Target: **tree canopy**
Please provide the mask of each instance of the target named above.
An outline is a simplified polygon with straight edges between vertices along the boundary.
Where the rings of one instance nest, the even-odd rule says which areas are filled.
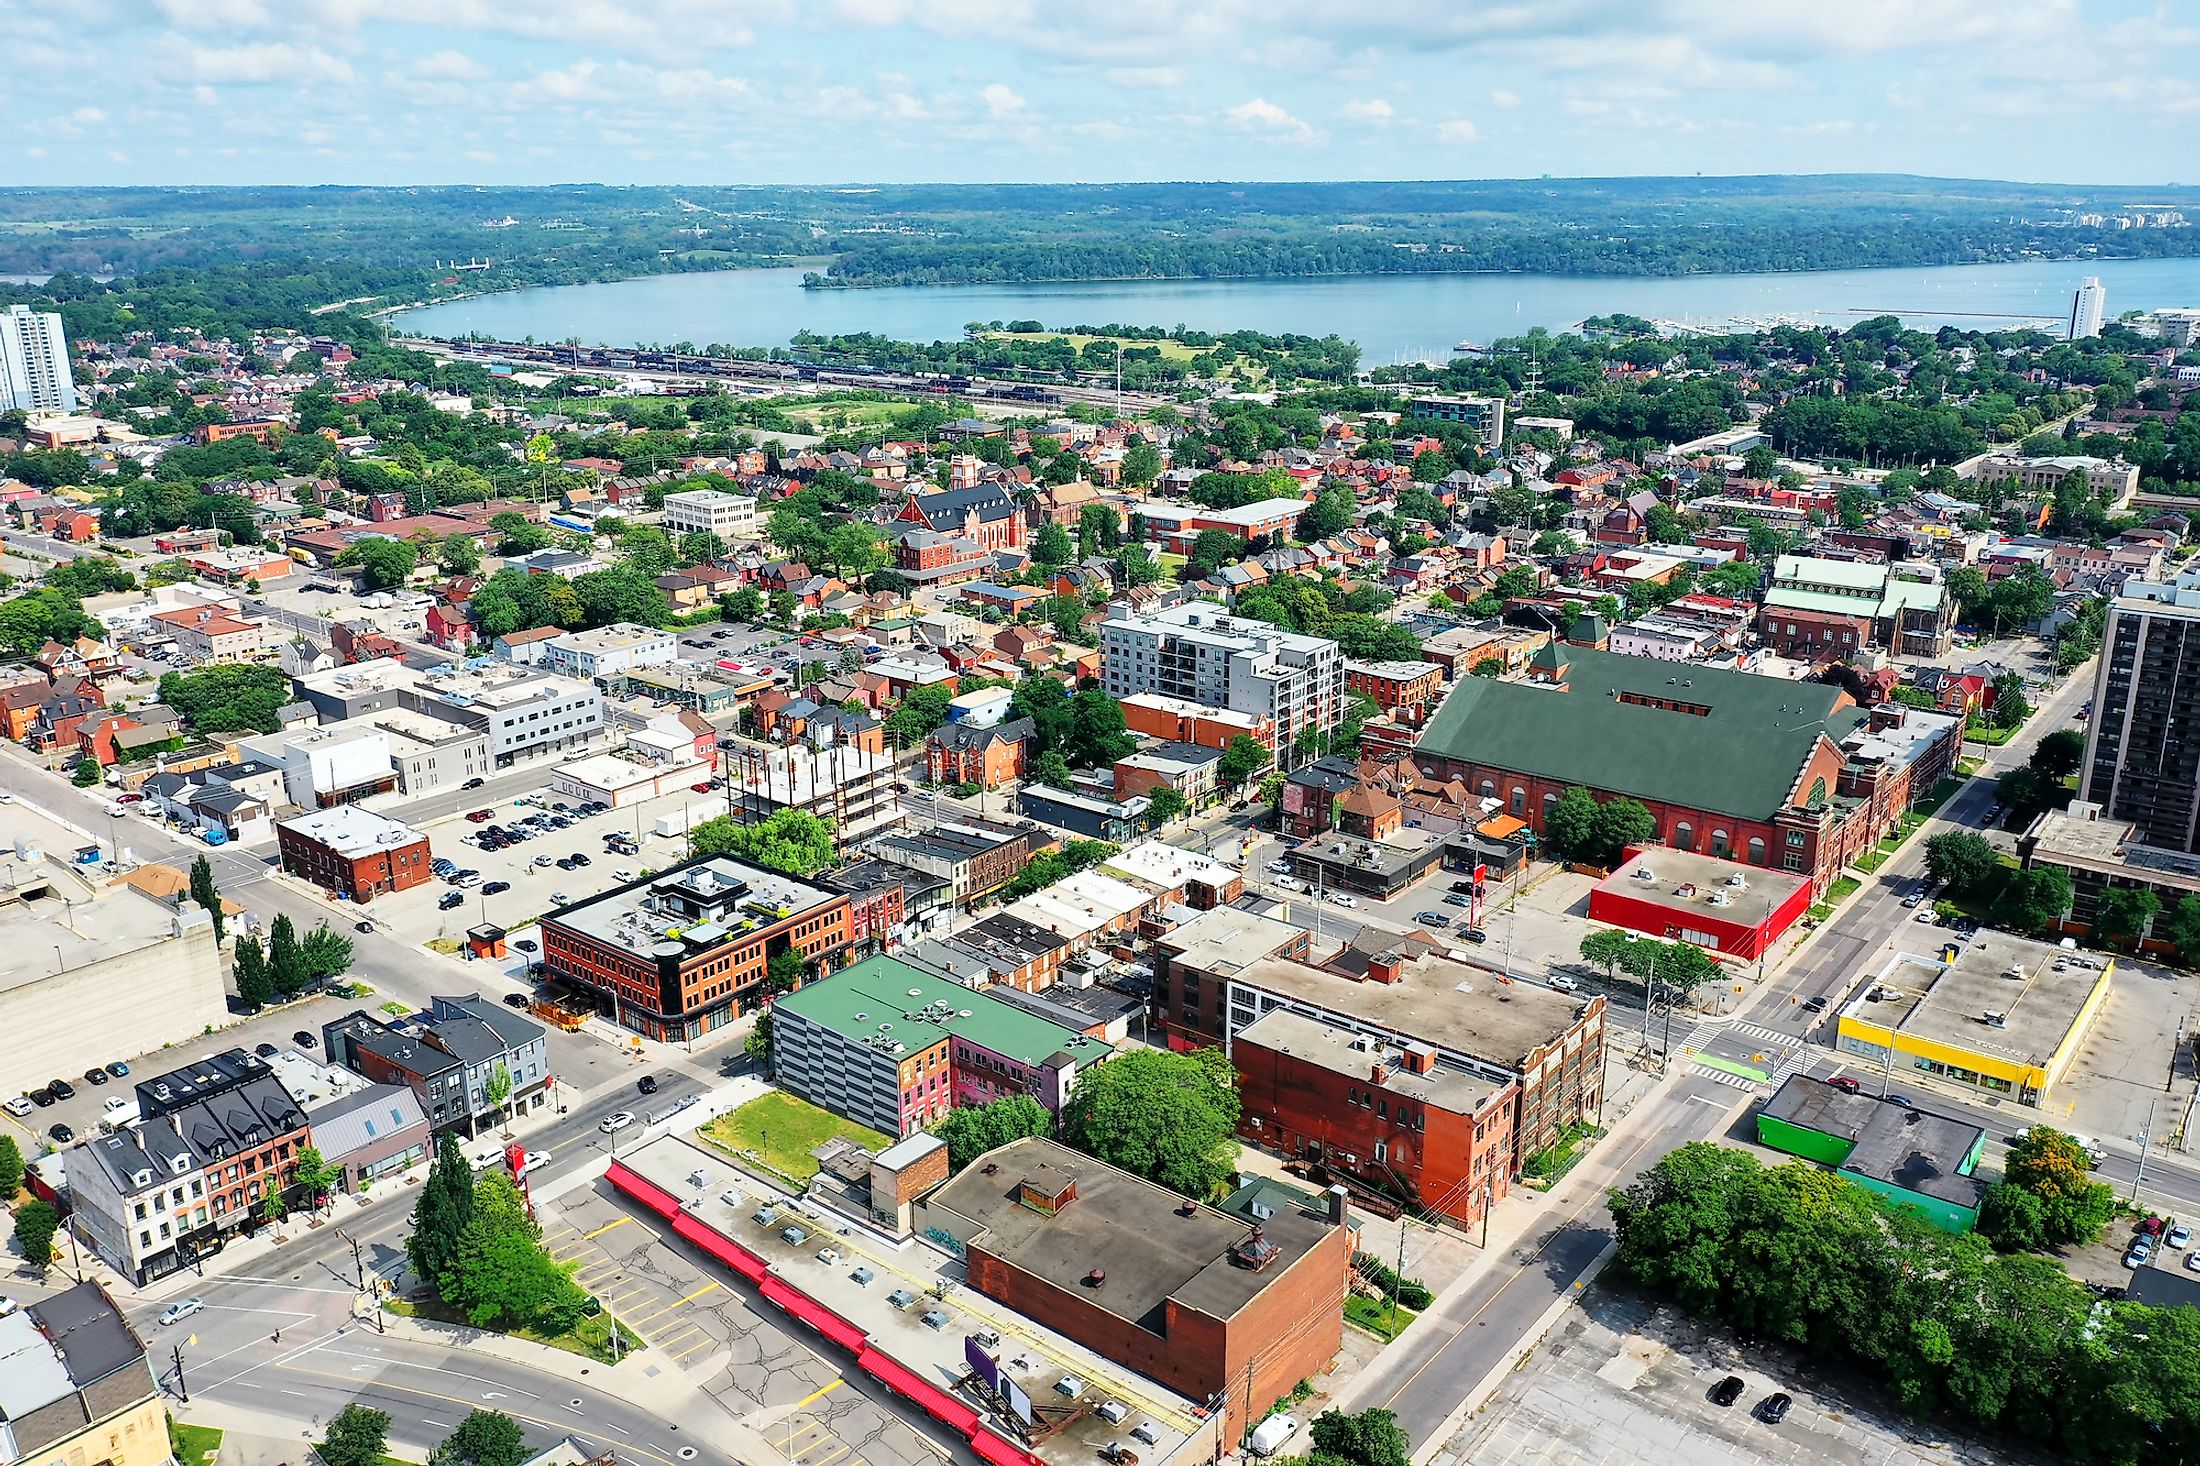
[[[1219,1048],[1182,1053],[1153,1049],[1134,1050],[1081,1073],[1062,1114],[1062,1132],[1070,1144],[1104,1161],[1196,1199],[1214,1195],[1232,1173],[1238,1148],[1233,1138],[1240,1111],[1234,1068]]]

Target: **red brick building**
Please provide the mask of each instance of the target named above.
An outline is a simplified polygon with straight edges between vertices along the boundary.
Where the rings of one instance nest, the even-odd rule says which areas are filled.
[[[1759,869],[1667,847],[1654,847],[1638,851],[1592,889],[1588,913],[1590,920],[1654,936],[1688,942],[1747,962],[1765,956],[1781,935],[1807,912],[1812,896],[1810,882],[1801,875]]]
[[[430,845],[427,837],[412,828],[355,805],[340,805],[280,822],[276,828],[281,868],[356,903],[430,882],[432,878]]]
[[[1370,697],[1385,713],[1395,714],[1401,710],[1423,707],[1440,697],[1444,684],[1444,668],[1437,663],[1425,661],[1397,661],[1361,662],[1347,660],[1344,665],[1346,691]]]
[[[1051,1141],[1032,1138],[989,1152],[922,1201],[916,1224],[954,1236],[966,1254],[968,1287],[1191,1400],[1223,1399],[1222,1440],[1235,1442],[1253,1419],[1305,1379],[1319,1378],[1342,1344],[1341,1312],[1348,1281],[1351,1233],[1337,1216],[1285,1207],[1256,1224],[1185,1198]]]
[[[936,784],[977,784],[990,790],[1026,776],[1029,765],[1029,750],[1035,734],[1035,724],[1029,718],[1009,720],[991,728],[978,728],[965,723],[946,723],[929,735],[927,743],[927,780]]]
[[[1779,655],[1809,661],[1831,658],[1849,659],[1872,644],[1872,623],[1869,617],[1768,606],[1760,615],[1757,629],[1764,644]]]
[[[767,980],[771,960],[788,951],[799,954],[810,977],[835,967],[851,944],[849,897],[722,855],[689,862],[638,885],[625,886],[560,908],[541,921],[542,958],[551,975],[596,993],[615,1022],[661,1041],[682,1041],[706,1034],[766,1004],[771,993]]]
[[[1418,1207],[1444,1215],[1462,1227],[1479,1225],[1491,1205],[1507,1196],[1515,1164],[1513,1141],[1518,1082],[1493,1080],[1437,1063],[1436,1050],[1423,1043],[1402,1048],[1279,1008],[1237,1032],[1230,1052],[1238,1073],[1242,1138],[1283,1157],[1306,1160],[1356,1190],[1398,1198],[1402,1190]]]

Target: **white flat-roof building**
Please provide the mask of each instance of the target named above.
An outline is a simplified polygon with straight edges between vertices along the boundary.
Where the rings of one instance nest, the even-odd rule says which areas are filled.
[[[1233,617],[1209,603],[1195,602],[1144,614],[1122,614],[1101,626],[1102,686],[1115,699],[1153,693],[1273,720],[1279,756],[1288,759],[1291,743],[1304,728],[1332,732],[1343,713],[1344,661],[1336,641],[1284,632],[1269,623]]]
[[[34,312],[18,303],[0,311],[0,409],[69,413],[78,411],[79,401],[68,357],[63,319],[55,312]]]
[[[709,489],[668,494],[664,501],[663,527],[670,536],[693,532],[709,532],[729,543],[757,538],[759,518],[756,498]]]
[[[623,622],[591,630],[570,632],[549,642],[547,662],[553,671],[577,678],[605,680],[635,669],[667,665],[678,659],[678,636],[670,631]]]

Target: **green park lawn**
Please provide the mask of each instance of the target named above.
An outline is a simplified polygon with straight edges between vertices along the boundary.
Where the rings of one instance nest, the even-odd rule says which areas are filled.
[[[818,1173],[818,1164],[809,1152],[837,1136],[874,1152],[892,1144],[892,1138],[782,1092],[765,1094],[701,1128],[704,1137],[737,1158],[754,1160],[773,1172],[799,1185]]]
[[[214,1466],[224,1435],[221,1429],[170,1420],[169,1431],[172,1447],[179,1466]]]

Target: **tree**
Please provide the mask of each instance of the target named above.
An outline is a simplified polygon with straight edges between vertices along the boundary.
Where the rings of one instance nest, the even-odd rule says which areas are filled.
[[[1598,804],[1593,794],[1583,786],[1573,786],[1565,790],[1546,812],[1544,818],[1544,843],[1556,854],[1567,859],[1588,859],[1596,847],[1597,835]]]
[[[2025,693],[2023,676],[2013,671],[2005,671],[1994,677],[1989,685],[1990,695],[1989,714],[1995,727],[2003,729],[2017,728],[2030,714],[2031,706]]]
[[[1076,557],[1076,545],[1067,530],[1060,523],[1049,520],[1040,530],[1033,543],[1031,555],[1034,564],[1045,570],[1056,570],[1070,563]]]
[[[1143,545],[1129,544],[1122,547],[1114,554],[1123,588],[1135,588],[1159,582],[1163,575],[1163,569]]]
[[[25,1261],[42,1272],[52,1261],[53,1237],[58,1229],[60,1218],[56,1209],[44,1200],[31,1200],[17,1208],[14,1219],[14,1236]]]
[[[758,1013],[749,1034],[745,1038],[743,1044],[744,1055],[751,1061],[767,1071],[771,1068],[773,1058],[772,1011],[768,1006]]]
[[[1149,792],[1149,815],[1155,827],[1165,826],[1183,814],[1188,803],[1184,795],[1174,788],[1166,785],[1158,785]]]
[[[418,548],[409,541],[378,536],[358,541],[345,549],[337,558],[337,566],[358,566],[363,583],[370,589],[382,589],[404,585],[418,566]]]
[[[243,935],[233,949],[233,972],[240,1000],[255,1010],[275,999],[276,993],[264,947],[257,935]]]
[[[405,1246],[414,1273],[443,1293],[460,1238],[474,1217],[474,1177],[455,1133],[446,1132],[439,1140],[434,1161],[411,1215],[411,1230]]]
[[[679,563],[686,566],[694,566],[715,560],[724,553],[725,547],[723,540],[712,531],[698,530],[683,534],[677,542],[677,552]]]
[[[1195,1199],[1214,1195],[1232,1173],[1237,1149],[1233,1136],[1241,1109],[1231,1062],[1217,1047],[1182,1053],[1150,1049],[1134,1051],[1081,1073],[1062,1112],[1062,1131],[1069,1144],[1098,1158]]]
[[[1121,520],[1116,508],[1107,504],[1087,504],[1081,509],[1076,537],[1079,555],[1087,557],[1115,551],[1121,545]]]
[[[630,563],[584,574],[571,581],[571,590],[578,600],[582,621],[589,627],[601,627],[622,622],[650,626],[660,625],[668,618],[670,607],[664,592],[655,583],[651,574]]]
[[[2038,865],[2009,873],[1996,909],[2008,924],[2022,931],[2040,932],[2060,921],[2071,909],[2073,893],[2068,872],[2060,867]]]
[[[101,782],[104,775],[103,768],[96,759],[87,756],[80,757],[72,769],[71,780],[76,787],[90,787]]]
[[[1063,753],[1058,750],[1051,749],[1039,755],[1032,765],[1032,781],[1056,789],[1069,790],[1075,788],[1074,773]]]
[[[2111,941],[2136,942],[2147,934],[2152,923],[2161,914],[2162,902],[2153,891],[2144,887],[2112,886],[2103,891],[2097,903],[2094,927],[2097,933]]]
[[[951,1171],[959,1171],[986,1152],[1024,1137],[1053,1137],[1055,1126],[1054,1115],[1035,1099],[1025,1095],[1014,1095],[979,1106],[957,1106],[930,1128],[948,1145]]]
[[[1325,1410],[1311,1423],[1310,1438],[1315,1454],[1352,1466],[1411,1466],[1411,1443],[1405,1431],[1398,1426],[1393,1411],[1373,1407],[1350,1416],[1334,1409]]]
[[[268,974],[277,993],[285,997],[293,996],[304,988],[309,978],[292,921],[287,914],[279,914],[270,926],[268,942]]]
[[[346,1404],[330,1421],[323,1440],[315,1448],[325,1466],[377,1466],[385,1449],[392,1417],[383,1411],[352,1402]]]
[[[324,920],[301,940],[299,952],[299,964],[307,982],[330,979],[340,976],[350,968],[354,951],[353,939],[333,929]]]
[[[9,1204],[20,1190],[25,1172],[24,1161],[13,1135],[0,1134],[0,1205]]]
[[[506,556],[523,556],[551,546],[555,540],[552,532],[545,526],[534,522],[518,511],[505,511],[492,516],[488,522],[490,528],[497,530],[502,537],[497,547],[500,554]]]
[[[1194,541],[1188,559],[1191,567],[1202,573],[1209,573],[1223,566],[1238,562],[1244,555],[1244,541],[1237,536],[1223,529],[1209,529],[1201,531]]]
[[[2077,773],[2083,757],[2086,737],[2081,730],[2065,728],[2053,731],[2043,736],[2028,760],[2028,766],[2051,779],[2060,780]]]
[[[955,694],[945,683],[911,688],[885,722],[885,731],[896,748],[908,748],[923,743],[930,733],[944,723],[948,704]]]
[[[2002,1251],[2037,1251],[2048,1247],[2044,1207],[2038,1196],[2025,1188],[2003,1181],[1990,1186],[1982,1197],[1975,1226],[1978,1233]]]
[[[478,540],[470,533],[454,533],[444,538],[437,547],[436,558],[437,567],[447,575],[474,575],[481,569],[483,557]]]
[[[475,1409],[431,1454],[431,1466],[519,1466],[532,1454],[526,1446],[521,1428],[513,1418],[499,1411]]]
[[[729,816],[717,816],[696,826],[689,832],[690,855],[694,857],[732,855],[792,876],[807,877],[831,865],[836,854],[832,822],[801,809],[781,809],[756,824],[745,824]]]
[[[727,594],[721,600],[721,611],[727,620],[745,623],[754,623],[761,615],[764,603],[762,594],[756,588],[745,586]]]
[[[1592,826],[1596,857],[1601,864],[1616,865],[1621,860],[1627,847],[1644,844],[1656,836],[1656,818],[1643,804],[1630,798],[1616,797],[1599,804]]]
[[[1604,967],[1608,980],[1613,978],[1633,939],[1626,932],[1615,929],[1598,929],[1581,938],[1578,951],[1584,961]]]
[[[260,665],[220,665],[185,673],[163,674],[158,685],[158,700],[189,722],[194,731],[202,735],[231,731],[276,732],[282,727],[278,710],[291,699],[289,678],[277,667]]]
[[[624,566],[653,579],[670,571],[676,563],[677,555],[669,536],[663,529],[653,526],[632,526],[619,535],[619,548]]]
[[[1356,519],[1357,502],[1351,490],[1340,485],[1320,492],[1301,517],[1297,527],[1297,536],[1302,542],[1311,543],[1333,537],[1351,528]]]
[[[1120,703],[1099,688],[1084,688],[1070,699],[1071,732],[1065,754],[1072,764],[1081,767],[1108,767],[1137,751],[1137,740],[1128,734],[1126,720]]]
[[[305,1197],[309,1208],[318,1208],[333,1194],[343,1175],[342,1167],[326,1161],[318,1148],[309,1145],[301,1148],[294,1159],[290,1184]]]
[[[808,961],[799,949],[790,946],[771,953],[767,963],[767,987],[773,994],[792,991],[799,987],[808,973]]]
[[[1267,748],[1248,735],[1239,734],[1233,736],[1225,748],[1217,767],[1218,782],[1225,788],[1233,791],[1242,786],[1249,777],[1270,767],[1273,757]]]
[[[498,1112],[500,1119],[506,1118],[505,1108],[513,1092],[513,1080],[507,1064],[501,1059],[496,1061],[484,1082],[484,1099],[489,1106]]]
[[[842,579],[856,581],[883,568],[888,558],[872,526],[849,519],[836,524],[826,534],[821,557],[834,567]]]
[[[1775,478],[1779,471],[1779,457],[1776,449],[1768,443],[1760,443],[1752,447],[1744,456],[1743,473],[1751,479],[1768,480]]]
[[[1984,836],[1964,831],[1950,831],[1931,837],[1925,844],[1925,861],[1928,874],[1933,881],[1948,888],[1954,895],[1967,897],[1985,893],[2001,874],[2000,854]]]
[[[2114,1189],[2091,1178],[2091,1158],[2072,1136],[2046,1125],[2034,1124],[2011,1143],[2003,1161],[2003,1182],[2031,1193],[2041,1204],[2041,1231],[2051,1245],[2091,1242],[2115,1214]]]
[[[1162,462],[1158,449],[1151,444],[1141,440],[1127,446],[1120,466],[1122,481],[1131,486],[1151,485],[1160,474]]]
[[[2171,944],[2188,966],[2200,957],[2200,897],[2189,895],[2183,897],[2156,921],[2154,930],[2156,937]]]

